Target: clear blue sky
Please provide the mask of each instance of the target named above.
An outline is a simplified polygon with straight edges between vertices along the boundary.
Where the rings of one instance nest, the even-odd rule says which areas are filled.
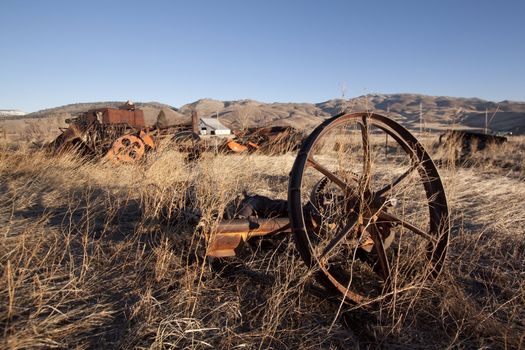
[[[319,102],[340,96],[341,82],[347,84],[347,97],[376,92],[385,93],[408,92],[448,96],[479,97],[491,100],[525,100],[525,1],[424,0],[404,1],[248,1],[86,1],[0,0],[0,109],[15,108],[30,111],[76,102],[118,100],[157,101],[179,106],[201,98],[231,100],[248,98],[268,102]]]

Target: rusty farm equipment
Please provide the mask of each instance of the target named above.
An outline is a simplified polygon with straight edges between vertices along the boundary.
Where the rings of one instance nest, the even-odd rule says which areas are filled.
[[[236,138],[235,140],[230,140],[227,144],[228,148],[235,153],[246,152],[257,152],[272,155],[283,154],[287,152],[294,151],[299,148],[304,137],[303,133],[292,127],[288,126],[274,126],[270,127],[251,128],[241,131],[234,131]]]
[[[274,200],[260,196],[246,199],[234,214],[217,221],[205,230],[207,256],[218,258],[234,256],[243,243],[254,237],[268,236],[277,233],[292,233],[301,257],[320,283],[337,294],[344,300],[362,305],[370,303],[387,294],[410,288],[439,273],[444,262],[448,244],[449,229],[449,213],[444,188],[436,166],[419,141],[405,128],[393,120],[378,114],[364,112],[338,115],[326,120],[301,142],[293,137],[294,129],[278,128],[253,129],[238,134],[237,145],[244,146],[240,151],[258,150],[266,146],[269,153],[280,153],[285,149],[275,146],[282,142],[298,150],[289,178],[287,200]],[[194,113],[191,125],[156,128],[145,128],[142,111],[129,108],[123,110],[109,109],[93,110],[74,120],[50,146],[54,151],[74,147],[86,154],[98,157],[108,157],[121,161],[136,161],[163,136],[187,141],[190,148],[204,149],[198,132],[198,117]],[[385,147],[385,137],[393,140]]]
[[[191,125],[177,125],[162,127],[146,127],[144,121],[144,115],[142,110],[134,108],[133,104],[127,104],[120,108],[108,108],[94,109],[66,121],[70,127],[62,129],[62,133],[48,145],[48,149],[56,153],[70,150],[74,150],[81,155],[96,159],[108,158],[117,162],[130,163],[138,161],[151,149],[155,149],[161,139],[170,138],[182,146],[188,147],[188,142],[193,148],[200,137],[193,134]]]
[[[501,145],[507,141],[507,138],[503,136],[499,136],[485,133],[477,132],[470,130],[447,130],[444,134],[440,135],[438,145],[442,145],[445,147],[454,151],[454,157],[461,162],[465,160],[475,152],[482,151],[494,145]]]
[[[449,231],[449,213],[444,188],[436,166],[418,140],[403,126],[382,115],[365,112],[339,115],[323,122],[302,143],[290,173],[287,200],[273,200],[260,196],[248,198],[233,217],[222,219],[207,231],[207,256],[219,258],[234,256],[243,243],[251,238],[285,232],[294,234],[296,247],[305,263],[315,274],[320,283],[347,301],[361,305],[368,304],[389,293],[395,293],[440,273],[446,255]],[[393,140],[387,150],[383,149],[385,134]],[[345,147],[333,147],[337,144]]]
[[[75,118],[66,120],[70,127],[61,129],[62,133],[53,141],[47,145],[48,149],[55,153],[72,150],[83,156],[95,159],[107,158],[117,162],[126,163],[132,163],[142,159],[147,152],[156,148],[160,141],[164,139],[170,139],[178,150],[189,154],[188,159],[196,159],[203,151],[238,153],[258,151],[267,154],[277,154],[296,149],[304,136],[291,127],[277,127],[255,128],[225,136],[209,135],[201,136],[200,119],[196,112],[192,112],[191,123],[163,126],[156,125],[151,127],[145,127],[143,111],[135,108],[133,104],[127,104],[119,108],[103,108],[90,110]]]

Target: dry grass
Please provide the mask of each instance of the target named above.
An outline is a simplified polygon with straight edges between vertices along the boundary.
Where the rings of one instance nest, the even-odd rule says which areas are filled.
[[[0,135],[0,147],[4,147],[25,148],[33,146],[36,144],[41,144],[49,142],[56,138],[60,132],[59,128],[69,126],[65,123],[65,119],[72,116],[64,112],[64,114],[51,115],[45,118],[26,118],[6,120],[0,121],[0,129],[3,127],[5,134]]]
[[[456,167],[453,161],[444,162],[441,170],[452,212],[453,228],[445,270],[438,280],[421,288],[389,298],[365,310],[344,306],[336,319],[340,303],[326,299],[298,256],[291,236],[284,234],[271,239],[261,239],[250,242],[234,260],[213,262],[202,258],[204,243],[201,231],[213,226],[228,204],[243,191],[286,199],[288,174],[294,158],[293,154],[272,157],[261,155],[240,156],[206,155],[195,164],[185,164],[183,155],[165,149],[137,166],[116,166],[105,163],[84,163],[69,155],[51,159],[41,152],[0,151],[0,257],[2,270],[0,281],[0,326],[3,338],[0,347],[9,349],[48,348],[348,348],[356,347],[419,348],[517,348],[525,346],[525,225],[524,142],[514,137],[508,145],[474,157],[467,167]],[[195,217],[202,217],[200,225],[195,227]]]

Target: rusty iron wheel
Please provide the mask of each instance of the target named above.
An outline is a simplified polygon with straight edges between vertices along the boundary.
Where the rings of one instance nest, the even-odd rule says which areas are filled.
[[[108,157],[113,160],[117,162],[128,163],[133,163],[141,159],[145,152],[145,145],[143,141],[138,137],[134,135],[130,134],[119,137],[119,138],[114,141],[112,147],[108,153]]]
[[[441,271],[447,250],[449,230],[449,213],[444,188],[436,167],[425,149],[409,131],[395,121],[379,114],[364,112],[338,115],[320,124],[304,142],[294,163],[290,176],[288,194],[289,216],[297,247],[307,266],[315,271],[318,281],[329,289],[341,294],[345,301],[366,305],[380,299],[390,291],[401,291],[425,282],[428,278],[436,276]]]

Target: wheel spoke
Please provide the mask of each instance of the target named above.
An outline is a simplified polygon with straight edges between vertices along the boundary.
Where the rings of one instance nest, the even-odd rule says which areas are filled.
[[[383,196],[391,191],[396,186],[400,183],[417,169],[422,163],[423,162],[416,162],[408,169],[401,175],[389,185],[387,185],[378,191],[376,193],[377,196]]]
[[[388,260],[381,236],[379,232],[375,223],[370,223],[370,232],[372,239],[374,243],[374,248],[379,258],[379,262],[381,267],[381,272],[385,282],[387,281],[390,276],[390,269]]]
[[[394,215],[381,210],[377,214],[380,219],[389,221],[400,225],[404,227],[430,241],[434,244],[437,244],[437,239],[423,230],[412,224],[402,219],[401,219]]]
[[[313,159],[313,157],[309,157],[306,162],[315,169],[317,170],[325,176],[330,180],[336,184],[342,189],[346,192],[352,191],[351,190],[351,188],[347,185],[345,181],[335,174],[330,171],[322,165]]]
[[[354,213],[354,214],[349,217],[349,221],[345,226],[327,245],[323,250],[319,257],[319,261],[325,258],[343,239],[353,230],[358,220],[358,215]]]
[[[360,184],[363,189],[367,190],[370,188],[371,166],[371,156],[370,141],[369,132],[368,115],[363,115],[362,119],[362,123],[359,123],[361,130],[361,134],[363,146],[363,164],[362,183]]]

